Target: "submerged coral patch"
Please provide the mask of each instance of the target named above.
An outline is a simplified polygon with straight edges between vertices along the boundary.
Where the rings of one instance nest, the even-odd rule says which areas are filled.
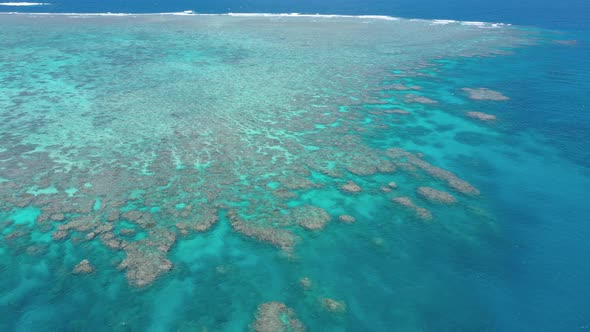
[[[350,215],[340,215],[338,218],[340,222],[346,223],[349,224],[356,222],[356,218]]]
[[[88,259],[84,259],[75,266],[72,271],[73,274],[87,274],[92,273],[95,269]]]
[[[309,290],[312,288],[313,284],[312,280],[308,277],[304,277],[300,279],[299,282],[300,285],[303,290]]]
[[[438,103],[438,102],[429,98],[419,95],[412,94],[408,94],[405,96],[405,100],[407,103],[411,103],[430,104],[434,104]]]
[[[290,231],[285,229],[280,229],[270,226],[266,226],[255,225],[240,218],[235,210],[229,210],[228,215],[232,228],[239,233],[258,240],[262,242],[266,242],[276,246],[281,249],[287,252],[292,252],[299,238]]]
[[[488,114],[481,112],[467,112],[466,115],[471,118],[482,121],[484,121],[484,122],[496,120],[496,116],[494,115]]]
[[[145,244],[141,245],[137,244],[131,244],[125,247],[126,258],[119,264],[118,269],[127,271],[126,275],[129,285],[137,287],[143,287],[148,285],[155,281],[160,275],[171,270],[173,266],[172,262],[166,258],[164,253]]]
[[[428,187],[419,187],[417,190],[418,195],[426,200],[434,203],[447,204],[452,204],[457,202],[456,198],[449,193],[432,188]]]
[[[336,300],[331,298],[324,298],[320,300],[323,309],[329,312],[334,313],[343,313],[347,311],[346,303],[343,301]]]
[[[505,101],[509,99],[508,97],[497,91],[492,90],[487,88],[463,88],[462,90],[468,94],[469,98],[476,100],[484,100],[501,101]]]
[[[278,302],[268,302],[260,305],[257,310],[254,321],[250,325],[253,331],[260,332],[302,332],[306,330],[302,322],[297,317],[293,309],[287,307],[284,303]]]
[[[293,217],[296,223],[302,227],[309,230],[319,230],[325,227],[325,226],[331,219],[330,215],[323,209],[318,207],[312,206],[303,206],[293,209]]]
[[[362,188],[353,181],[348,181],[340,187],[342,191],[350,193],[357,193],[362,191]]]
[[[428,210],[422,207],[415,205],[411,198],[407,197],[394,197],[393,199],[392,197],[392,202],[396,203],[399,205],[409,209],[413,211],[416,217],[425,221],[429,221],[432,220],[432,213]]]

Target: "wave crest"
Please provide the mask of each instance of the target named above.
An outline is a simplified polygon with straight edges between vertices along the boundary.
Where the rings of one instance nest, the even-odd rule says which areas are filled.
[[[50,3],[46,3],[30,2],[2,2],[1,1],[0,6],[19,6],[17,7],[24,6],[39,6],[50,5]]]

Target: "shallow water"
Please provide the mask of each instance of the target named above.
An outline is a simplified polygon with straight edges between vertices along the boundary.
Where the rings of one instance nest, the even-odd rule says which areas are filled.
[[[258,305],[272,301],[284,302],[308,330],[399,331],[565,330],[582,328],[590,323],[582,305],[590,292],[585,282],[590,271],[582,262],[588,251],[581,241],[590,231],[578,222],[587,216],[588,157],[584,149],[589,139],[584,114],[568,118],[551,110],[577,111],[575,97],[564,103],[562,96],[582,91],[587,74],[563,69],[549,85],[545,75],[556,75],[555,66],[572,47],[586,50],[586,44],[557,42],[579,37],[549,31],[503,26],[360,18],[152,16],[125,17],[6,15],[0,16],[0,117],[0,219],[2,223],[0,321],[2,330],[180,330],[241,331],[253,326]],[[457,202],[442,204],[418,194],[418,187],[429,187],[449,193]],[[71,273],[80,261],[87,258],[95,270],[88,275]],[[496,116],[494,121],[482,121],[466,116],[470,110]],[[328,310],[326,298],[340,300],[345,310]],[[360,193],[343,190],[347,180],[359,185]],[[340,222],[341,215],[353,216],[355,223]],[[578,121],[580,130],[568,136],[569,128]],[[551,52],[550,56],[534,59],[539,52]],[[301,284],[304,277],[312,281],[310,287]]]
[[[561,1],[545,0],[523,0],[519,1],[507,0],[485,1],[461,0],[450,0],[443,2],[428,0],[362,0],[338,0],[326,1],[304,0],[291,1],[257,0],[250,1],[232,0],[205,1],[179,0],[167,1],[121,0],[61,0],[40,2],[46,5],[14,6],[0,5],[0,11],[71,13],[147,13],[178,12],[189,10],[201,13],[308,13],[360,15],[385,15],[410,18],[449,19],[471,21],[500,22],[549,28],[570,29],[589,28],[587,14],[590,10],[590,3],[585,0],[565,0]]]

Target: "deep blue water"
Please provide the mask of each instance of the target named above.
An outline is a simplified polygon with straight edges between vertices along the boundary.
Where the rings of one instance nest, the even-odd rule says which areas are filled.
[[[43,7],[0,7],[1,11],[46,12],[125,12],[142,13],[193,10],[200,13],[247,12],[289,12],[343,14],[369,14],[416,18],[436,18],[501,22],[550,29],[563,36],[555,39],[578,40],[575,46],[544,45],[516,51],[513,56],[481,60],[464,61],[458,68],[443,68],[447,79],[453,81],[452,72],[462,72],[467,77],[480,77],[479,81],[471,84],[487,86],[511,96],[511,101],[502,112],[511,124],[505,129],[508,139],[519,140],[515,133],[527,131],[542,137],[574,166],[553,163],[552,159],[543,164],[543,151],[539,152],[539,158],[530,164],[515,157],[517,164],[522,162],[521,168],[510,165],[490,165],[485,163],[495,157],[482,152],[480,158],[467,158],[471,162],[481,161],[479,182],[497,204],[496,211],[502,218],[506,236],[493,248],[507,258],[505,270],[483,276],[480,285],[486,299],[495,299],[495,303],[489,303],[498,318],[487,325],[494,331],[539,331],[545,329],[549,331],[590,330],[590,310],[587,302],[590,295],[590,268],[587,262],[590,258],[590,224],[589,193],[579,180],[590,177],[590,117],[588,92],[590,88],[590,1],[582,0],[553,1],[533,0],[468,1],[462,0],[440,1],[423,0],[315,1],[310,0],[264,1],[121,1],[117,0],[97,1],[62,0]],[[445,161],[459,170],[466,160],[459,159]],[[509,192],[510,188],[522,188],[520,192]],[[567,173],[574,169],[580,173],[575,176]],[[523,311],[513,309],[526,307]]]

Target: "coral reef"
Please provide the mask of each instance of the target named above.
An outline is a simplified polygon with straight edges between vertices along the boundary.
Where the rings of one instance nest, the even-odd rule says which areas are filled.
[[[494,115],[488,114],[481,112],[477,112],[471,111],[466,113],[467,116],[474,119],[486,122],[496,120],[496,116]]]
[[[445,181],[449,186],[458,191],[464,194],[469,195],[479,195],[479,191],[470,184],[465,181],[460,179],[454,174],[449,171],[443,169],[432,165],[414,156],[409,156],[408,161],[413,165],[423,170],[430,175],[434,177]]]
[[[434,203],[445,204],[453,204],[457,201],[455,197],[448,193],[443,191],[437,190],[433,188],[427,187],[418,187],[417,190],[417,194],[421,197],[426,200]]]
[[[342,313],[346,312],[347,308],[346,309],[346,304],[344,301],[340,301],[330,298],[321,298],[320,301],[323,309],[329,312],[334,313]]]
[[[354,223],[356,220],[353,216],[349,215],[340,215],[339,217],[339,221],[341,222],[351,224],[349,223]]]
[[[503,101],[510,99],[501,93],[487,88],[463,88],[462,90],[467,93],[470,99],[477,100],[482,100]]]
[[[196,210],[187,212],[186,215],[180,217],[185,220],[187,219],[189,220],[176,223],[176,227],[180,230],[181,234],[186,234],[189,229],[198,232],[205,232],[212,228],[216,224],[219,219],[216,209],[206,206],[199,206]]]
[[[94,272],[95,269],[88,259],[84,259],[75,266],[72,271],[73,274],[88,274]]]
[[[416,217],[425,221],[429,221],[432,220],[432,216],[431,212],[424,208],[415,205],[409,197],[394,197],[391,201],[399,205],[407,208],[411,210],[415,213]]]
[[[438,102],[437,101],[430,99],[426,97],[414,94],[409,94],[405,95],[405,102],[407,103],[411,103],[430,104],[435,104]]]
[[[480,191],[467,182],[461,179],[451,172],[435,166],[421,159],[420,154],[414,154],[399,148],[388,148],[385,153],[389,158],[393,159],[396,165],[408,172],[413,173],[418,169],[422,170],[432,177],[445,181],[447,185],[463,194],[475,196],[479,194]]]
[[[52,239],[56,241],[59,241],[64,239],[68,236],[68,232],[64,231],[57,231],[52,233]]]
[[[128,236],[132,236],[136,234],[136,230],[132,228],[124,228],[119,231],[119,232],[121,235]]]
[[[406,110],[398,109],[394,109],[392,110],[386,110],[385,113],[392,114],[404,115],[408,115],[412,113]]]
[[[341,190],[350,193],[357,193],[362,191],[362,188],[353,181],[349,180],[351,181],[348,181],[340,187]]]
[[[311,289],[313,285],[312,280],[308,277],[304,277],[300,279],[299,282],[300,285],[303,290],[307,290]]]
[[[128,283],[132,286],[137,287],[144,287],[155,281],[160,275],[171,270],[173,266],[172,262],[168,260],[163,252],[145,244],[138,244],[134,243],[126,246],[125,248],[126,258],[119,264],[118,269],[121,270],[127,270],[126,275]]]
[[[284,303],[278,302],[269,302],[260,304],[255,315],[255,319],[250,326],[253,331],[258,332],[302,332],[306,330],[303,324],[297,317],[293,309],[287,307]]]
[[[246,236],[256,239],[260,241],[269,243],[281,249],[286,252],[292,252],[296,244],[298,237],[288,230],[271,227],[265,227],[249,223],[241,219],[235,210],[228,211],[228,216],[230,219],[230,223],[234,230]]]
[[[308,230],[322,230],[325,226],[331,219],[330,215],[323,209],[315,206],[306,205],[295,208],[292,213],[295,221],[298,224],[302,227]]]
[[[413,85],[406,85],[398,83],[396,83],[394,84],[386,85],[379,88],[381,90],[395,90],[399,91],[412,90],[419,90],[423,89],[419,86]]]
[[[32,255],[79,250],[90,255],[110,254],[132,287],[147,287],[170,271],[178,256],[170,253],[177,241],[201,240],[208,231],[232,232],[275,247],[294,258],[297,245],[312,239],[334,219],[344,224],[355,223],[363,204],[384,200],[382,192],[393,192],[398,186],[389,177],[394,172],[407,193],[434,178],[460,193],[476,196],[478,190],[449,171],[433,166],[422,155],[395,148],[384,151],[380,146],[407,142],[415,149],[424,144],[426,134],[434,133],[436,119],[430,107],[438,93],[418,86],[410,76],[422,75],[429,57],[420,53],[417,60],[406,51],[397,52],[391,38],[407,43],[407,37],[389,33],[353,47],[345,32],[339,31],[328,47],[307,35],[293,43],[250,43],[244,48],[230,46],[231,33],[220,39],[218,26],[203,38],[175,40],[163,55],[188,54],[183,47],[196,52],[211,41],[216,49],[175,61],[154,61],[153,48],[140,46],[130,59],[128,50],[104,49],[95,43],[102,38],[81,39],[66,47],[56,48],[39,38],[33,44],[69,61],[57,71],[55,66],[28,68],[20,59],[22,54],[47,54],[31,52],[3,56],[7,94],[2,97],[0,132],[0,208],[2,219],[23,208],[30,209],[31,223],[19,228],[7,222],[2,234],[6,243]],[[433,217],[427,210],[414,204],[409,198],[399,197],[392,201],[427,221]],[[450,203],[449,195],[418,188],[418,195],[434,202]],[[434,52],[430,44],[421,50],[435,57],[457,52],[442,41]],[[498,98],[498,93],[485,89],[465,89],[473,99]],[[336,312],[345,308],[344,303],[324,298],[325,309]],[[260,312],[288,312],[288,308],[273,303],[261,306]],[[34,90],[30,87],[54,75],[67,85],[46,84]],[[451,42],[448,35],[425,24],[421,29]],[[337,20],[333,23],[355,31],[360,27],[348,19]],[[481,46],[495,38],[481,38],[477,27],[477,45],[485,55],[491,52]],[[217,274],[232,276],[221,262],[215,262]],[[141,33],[151,44],[150,24],[144,24]],[[391,54],[399,54],[396,73],[392,75]],[[316,61],[316,52],[327,50],[328,61]],[[363,232],[363,226],[342,226],[337,229]],[[87,61],[86,54],[100,53],[100,62]],[[389,22],[378,21],[360,28],[364,31]],[[218,70],[199,71],[210,60]],[[311,280],[304,278],[299,282],[304,289],[311,287]],[[231,228],[217,223],[227,214]],[[289,36],[287,30],[284,37],[299,37],[304,28]],[[81,272],[92,264],[82,261],[79,265]],[[138,32],[118,34],[123,40]],[[373,238],[373,242],[382,246],[383,238]],[[259,53],[275,59],[258,59]],[[370,243],[373,234],[366,234],[365,241]],[[244,56],[250,62],[237,65]],[[116,88],[110,83],[121,77]],[[64,91],[71,84],[75,93]],[[112,29],[127,29],[123,23]],[[22,38],[37,38],[27,32]],[[241,73],[227,79],[236,69]],[[162,28],[176,25],[167,21]],[[314,25],[327,23],[314,20]]]

